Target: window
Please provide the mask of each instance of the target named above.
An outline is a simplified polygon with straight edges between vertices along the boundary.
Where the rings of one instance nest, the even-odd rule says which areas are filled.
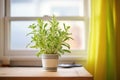
[[[37,51],[29,48],[26,48],[26,46],[29,42],[30,41],[30,37],[26,37],[26,35],[29,31],[27,27],[31,24],[35,22],[37,18],[43,18],[46,14],[47,16],[51,16],[54,14],[60,22],[62,22],[66,23],[71,26],[72,38],[73,36],[74,40],[69,41],[71,48],[72,53],[67,55],[69,55],[69,57],[77,56],[76,57],[83,55],[86,55],[87,51],[87,47],[88,29],[88,0],[5,0],[5,8],[6,6],[5,15],[5,50],[5,55],[15,56],[19,57],[20,56],[32,57]],[[63,57],[68,57],[64,55]]]

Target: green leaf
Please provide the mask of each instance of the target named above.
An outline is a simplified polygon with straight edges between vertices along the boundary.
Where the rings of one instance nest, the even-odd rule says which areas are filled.
[[[68,43],[64,42],[63,44],[62,42],[62,45],[68,48],[69,49],[70,49],[70,45]]]

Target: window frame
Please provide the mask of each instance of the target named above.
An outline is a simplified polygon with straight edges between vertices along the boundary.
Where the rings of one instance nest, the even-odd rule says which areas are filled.
[[[5,12],[4,9],[6,8],[4,7],[5,3],[4,0],[0,0],[0,60],[1,58],[4,54],[4,17],[5,15],[4,16]]]
[[[12,50],[11,52],[10,47],[10,21],[24,21],[28,20],[26,21],[36,20],[36,18],[39,18],[37,17],[10,17],[10,0],[0,0],[6,4],[2,6],[6,8],[6,10],[2,11],[4,12],[5,11],[4,16],[4,24],[1,25],[4,26],[0,28],[2,35],[0,35],[0,37],[5,37],[1,39],[3,40],[0,40],[1,44],[0,42],[0,46],[1,46],[5,49],[1,49],[0,52],[4,53],[2,54],[0,54],[1,55],[10,56],[13,61],[30,60],[28,61],[33,60],[31,61],[38,60],[39,62],[38,58],[34,57],[36,56],[32,56],[35,52],[36,54],[36,50]],[[85,14],[84,15],[85,17],[76,16],[74,17],[57,17],[58,20],[70,20],[83,21],[85,22],[85,26],[86,32],[85,31],[86,38],[85,36],[86,40],[85,43],[86,41],[85,47],[86,45],[86,50],[77,51],[76,49],[76,51],[72,51],[71,55],[67,54],[62,56],[61,60],[60,58],[61,62],[72,62],[70,61],[75,62],[79,62],[85,60],[86,62],[87,52],[88,35],[89,29],[89,15],[88,8],[89,0],[84,0],[84,9],[85,7],[84,12]],[[38,17],[40,18],[42,18],[42,17]],[[6,36],[3,36],[4,35]]]

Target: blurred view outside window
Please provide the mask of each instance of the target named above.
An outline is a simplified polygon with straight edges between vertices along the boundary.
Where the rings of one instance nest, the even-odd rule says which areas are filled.
[[[35,23],[35,20],[24,20],[25,18],[39,17],[43,17],[45,15],[52,16],[53,14],[57,17],[62,17],[63,19],[63,20],[60,20],[60,23],[66,23],[66,24],[71,26],[71,30],[70,31],[72,34],[73,40],[70,40],[69,42],[71,46],[71,50],[85,50],[86,46],[86,28],[85,21],[81,19],[75,19],[77,17],[83,17],[83,19],[85,15],[84,12],[84,0],[10,0],[10,17],[16,18],[16,19],[16,20],[10,20],[10,49],[14,50],[25,49],[29,49],[25,47],[30,41],[30,37],[26,37],[26,35],[29,31],[28,26],[33,23]],[[64,20],[65,19],[64,18],[73,17],[74,19],[72,20]],[[22,18],[23,20],[21,20],[17,19],[18,18]]]
[[[10,8],[11,13],[10,11],[12,17],[33,17],[40,16],[49,15],[53,15],[53,14],[57,16],[84,16],[84,5],[83,0],[11,0],[10,4],[11,6],[10,5],[11,9]]]

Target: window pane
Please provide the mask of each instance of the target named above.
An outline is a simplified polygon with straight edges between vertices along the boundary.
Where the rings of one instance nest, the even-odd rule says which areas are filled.
[[[28,26],[34,22],[30,21],[12,21],[11,24],[11,32],[10,30],[11,34],[11,38],[10,47],[12,49],[25,49],[28,42],[30,42],[30,37],[27,37],[26,35],[29,31]]]
[[[63,24],[64,23],[71,26],[70,33],[71,31],[73,40],[69,40],[68,42],[70,45],[72,50],[85,50],[85,28],[84,21],[64,21]],[[61,23],[62,23],[62,22],[61,22]]]
[[[27,48],[26,47],[26,46],[30,41],[30,35],[29,37],[27,36],[26,38],[26,34],[31,30],[28,29],[28,25],[33,24],[31,23],[35,23],[31,21],[12,21],[11,24],[11,32],[10,30],[11,34],[11,37],[10,48],[14,50],[15,49],[29,49]],[[84,22],[82,21],[62,21],[59,23],[65,23],[71,26],[71,30],[70,31],[72,34],[72,36],[74,40],[70,40],[69,42],[71,46],[71,49],[74,50],[81,50],[79,49],[84,50],[85,48],[85,29]]]
[[[10,4],[11,6],[11,16],[14,17],[18,16],[19,17],[31,17],[40,16],[49,15],[53,15],[53,14],[57,16],[84,16],[84,11],[83,13],[84,7],[84,5],[83,0],[11,0]]]

